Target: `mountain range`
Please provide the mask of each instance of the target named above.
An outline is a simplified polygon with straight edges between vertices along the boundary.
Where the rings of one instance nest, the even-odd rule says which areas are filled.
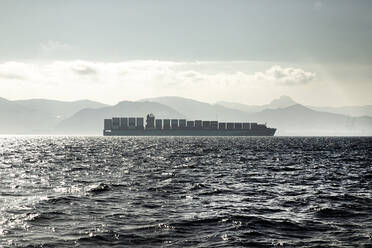
[[[103,121],[105,118],[120,117],[124,116],[143,117],[152,112],[157,118],[167,118],[171,117],[176,118],[186,118],[185,116],[172,108],[155,102],[138,102],[122,101],[115,105],[101,108],[86,108],[81,110],[71,117],[62,121],[56,126],[55,131],[62,134],[102,134]]]
[[[88,100],[75,101],[71,102],[42,99],[16,100],[12,101],[0,97],[0,134],[77,134],[98,135],[102,134],[103,118],[126,116],[144,117],[148,113],[154,113],[157,118],[178,118],[226,121],[246,121],[264,123],[271,127],[278,128],[277,135],[372,135],[372,106],[348,107],[333,108],[329,107],[316,107],[300,105],[288,96],[283,96],[265,105],[250,105],[228,102],[219,102],[212,104],[181,97],[171,96],[150,98],[137,101],[122,101],[115,105],[109,105]]]
[[[254,113],[267,109],[272,109],[283,108],[298,104],[293,100],[293,99],[287,96],[281,96],[280,98],[276,99],[275,99],[268,104],[262,105],[248,105],[239,103],[222,101],[215,103],[218,105],[224,106],[230,108],[239,110],[245,112],[250,113]]]
[[[262,105],[249,105],[238,103],[232,102],[228,102],[222,101],[216,103],[218,104],[227,107],[240,110],[248,113],[252,113],[261,111],[265,109],[273,109],[289,107],[298,103],[288,96],[282,96],[279,98],[274,100],[268,104]],[[332,113],[345,115],[355,117],[369,116],[372,117],[372,105],[367,105],[363,106],[354,106],[332,107],[305,106],[311,109],[319,111]]]
[[[21,100],[11,101],[4,98],[0,98],[0,134],[40,134],[53,133],[57,124],[61,121],[72,116],[82,109],[89,108],[100,108],[106,106],[105,104],[88,100],[75,101],[71,102],[53,100],[43,99],[39,99]]]

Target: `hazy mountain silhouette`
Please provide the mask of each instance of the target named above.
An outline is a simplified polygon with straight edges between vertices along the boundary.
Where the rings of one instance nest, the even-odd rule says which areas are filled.
[[[17,134],[34,133],[45,132],[45,130],[49,130],[56,122],[54,117],[49,114],[42,111],[25,106],[20,105],[12,101],[10,101],[4,98],[0,98],[0,134]]]
[[[248,105],[239,103],[222,101],[216,103],[229,108],[238,110],[249,113],[255,113],[267,109],[272,109],[283,108],[291,106],[299,103],[295,102],[293,99],[288,96],[281,96],[281,97],[272,101],[268,104],[262,105]],[[356,117],[367,116],[372,117],[372,105],[360,106],[355,106],[333,107],[323,107],[309,106],[303,105],[313,110],[332,113],[339,114]]]
[[[266,110],[266,108],[270,109],[283,108],[289,107],[298,104],[293,99],[288,96],[284,96],[284,95],[280,97],[280,98],[272,100],[269,104],[265,105],[262,106],[265,108]]]
[[[260,122],[266,122],[271,126],[278,128],[278,135],[336,135],[372,135],[372,117],[351,117],[338,114],[316,111],[302,105],[297,104],[286,108],[268,109],[251,115],[252,120]]]
[[[352,116],[355,117],[369,116],[372,117],[372,105],[367,105],[365,106],[354,106],[334,107],[319,107],[309,106],[311,109],[320,111],[334,113]]]
[[[77,112],[83,109],[88,108],[99,108],[107,106],[106,104],[88,100],[71,101],[63,101],[44,99],[30,99],[26,100],[17,100],[13,102],[19,105],[39,110],[49,114],[60,120],[70,117]]]
[[[71,117],[59,123],[56,128],[56,133],[71,134],[93,134],[98,135],[102,134],[103,126],[103,121],[105,118],[120,117],[145,117],[149,113],[153,113],[158,118],[185,118],[185,116],[172,108],[162,104],[153,102],[137,102],[123,101],[113,106],[109,106],[97,109],[85,109],[78,112]]]
[[[0,109],[1,113],[11,113],[16,112],[14,113],[25,111],[27,108],[24,107],[6,99],[0,97]]]
[[[253,113],[261,111],[265,109],[272,109],[283,108],[291,106],[297,104],[293,99],[288,96],[281,96],[280,98],[276,99],[275,99],[268,104],[262,105],[248,105],[239,103],[222,101],[216,103],[219,105],[221,105],[229,108],[238,110],[249,113]]]
[[[108,106],[97,102],[87,101],[66,102],[41,99],[36,99],[17,101],[10,101],[0,97],[0,134],[33,134],[37,133],[44,134],[52,133],[65,134],[91,134],[100,135],[102,131],[104,118],[120,117],[125,116],[144,117],[148,113],[154,113],[157,118],[178,118],[210,120],[229,121],[241,121],[266,123],[271,127],[276,127],[279,135],[372,135],[372,117],[355,117],[315,110],[299,104],[294,104],[293,100],[288,97],[279,98],[266,105],[257,106],[253,114],[243,110],[247,105],[242,105],[240,109],[235,109],[217,104],[210,104],[190,99],[179,97],[158,97],[135,102],[123,101],[113,106]],[[65,116],[69,117],[61,120]]]
[[[220,101],[216,103],[217,105],[226,107],[231,109],[235,109],[244,112],[249,113],[253,113],[261,111],[263,109],[261,106],[255,105],[249,105],[233,102]]]
[[[372,118],[368,117],[360,118],[355,118],[339,114],[329,113],[320,111],[316,111],[302,105],[298,104],[288,96],[284,96],[274,100],[268,104],[259,106],[251,106],[240,104],[241,109],[231,109],[239,105],[229,105],[231,108],[219,105],[219,104],[214,105],[180,97],[161,97],[141,100],[144,101],[149,100],[158,102],[172,107],[191,119],[213,119],[213,115],[218,115],[218,120],[248,121],[252,122],[256,121],[262,123],[267,122],[269,126],[278,128],[278,135],[368,135],[372,135]],[[248,113],[247,109],[253,112]]]
[[[1,118],[0,125],[0,134],[44,134],[53,132],[54,126],[64,118],[68,117],[80,110],[89,107],[101,107],[106,105],[100,103],[87,100],[77,101],[72,102],[43,99],[39,99],[19,100],[11,101],[4,98],[0,98],[0,114]]]
[[[194,120],[198,119],[207,120],[232,121],[243,121],[247,119],[248,115],[244,112],[239,110],[233,109],[220,105],[216,104],[214,105],[207,103],[186,98],[173,96],[164,96],[166,97],[149,98],[141,100],[143,102],[155,102],[160,103],[166,105],[175,109],[190,119]]]

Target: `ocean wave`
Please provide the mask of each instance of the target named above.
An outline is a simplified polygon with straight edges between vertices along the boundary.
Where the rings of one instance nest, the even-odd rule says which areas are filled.
[[[372,157],[368,156],[372,148],[372,138],[299,138],[274,138],[190,137],[184,138],[116,137],[16,137],[4,140],[0,170],[0,247],[113,247],[275,247],[370,247],[372,243],[372,198],[371,193]]]
[[[111,190],[111,188],[108,184],[102,183],[98,183],[100,184],[97,184],[90,186],[88,190],[87,191],[87,192],[95,194],[97,194],[109,191]]]

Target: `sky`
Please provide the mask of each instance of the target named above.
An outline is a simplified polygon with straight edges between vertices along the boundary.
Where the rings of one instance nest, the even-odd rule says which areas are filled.
[[[288,95],[301,104],[319,106],[372,105],[372,1],[368,0],[218,0],[135,0],[131,1],[121,0],[102,1],[98,0],[67,0],[63,1],[43,0],[0,0],[0,97],[11,99],[45,98],[63,100],[89,99],[111,104],[124,100],[136,100],[151,97],[171,95],[186,97],[208,102],[229,101],[250,104],[264,104],[282,95]]]

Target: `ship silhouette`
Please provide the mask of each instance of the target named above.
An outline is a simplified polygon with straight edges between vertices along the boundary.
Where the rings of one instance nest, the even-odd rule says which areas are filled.
[[[262,124],[246,122],[224,122],[201,120],[171,119],[156,119],[154,114],[148,114],[146,118],[146,125],[144,125],[144,117],[114,117],[110,119],[104,119],[104,126],[103,135],[106,136],[274,136],[276,129],[267,127],[266,124]]]

